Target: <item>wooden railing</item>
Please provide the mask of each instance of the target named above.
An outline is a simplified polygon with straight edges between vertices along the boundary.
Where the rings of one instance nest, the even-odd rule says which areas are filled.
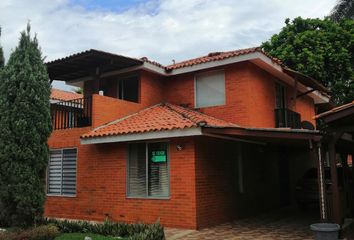
[[[275,109],[275,118],[276,124],[275,124],[277,128],[289,128],[300,129],[301,127],[301,115],[298,113],[286,108],[282,108],[278,109]]]
[[[91,126],[92,122],[92,96],[78,99],[67,101],[60,101],[51,103],[51,118],[52,126],[53,130],[76,128]]]

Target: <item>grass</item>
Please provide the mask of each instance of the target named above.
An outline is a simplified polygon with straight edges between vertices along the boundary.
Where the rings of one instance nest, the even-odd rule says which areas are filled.
[[[61,235],[54,239],[57,240],[84,240],[85,236],[88,236],[92,238],[92,240],[126,240],[126,238],[112,237],[104,236],[95,234],[85,233],[66,233]]]

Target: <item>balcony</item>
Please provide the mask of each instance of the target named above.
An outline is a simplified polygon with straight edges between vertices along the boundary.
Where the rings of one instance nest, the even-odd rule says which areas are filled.
[[[286,108],[282,108],[278,109],[275,109],[275,124],[277,128],[287,128],[300,129],[301,127],[301,115],[298,113]]]
[[[75,128],[86,127],[92,125],[92,97],[86,97],[82,98],[68,101],[60,101],[51,103],[51,121],[53,130],[57,130]]]

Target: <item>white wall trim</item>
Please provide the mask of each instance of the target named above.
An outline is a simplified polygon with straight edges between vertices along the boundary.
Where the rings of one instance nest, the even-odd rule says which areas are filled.
[[[159,131],[143,133],[128,134],[124,135],[110,136],[90,138],[83,138],[81,139],[81,143],[82,145],[93,144],[108,143],[119,142],[124,142],[137,141],[157,139],[170,138],[181,137],[202,135],[202,131],[201,128],[190,128],[186,129],[179,129],[173,130]]]

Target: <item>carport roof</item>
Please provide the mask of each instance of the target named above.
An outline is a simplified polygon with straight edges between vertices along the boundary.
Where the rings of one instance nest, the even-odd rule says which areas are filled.
[[[130,67],[138,66],[143,64],[143,61],[138,59],[115,54],[93,49],[85,51],[52,61],[46,63],[50,79],[55,80],[59,80],[68,81],[92,75],[98,66],[101,73],[99,74],[103,73]]]

